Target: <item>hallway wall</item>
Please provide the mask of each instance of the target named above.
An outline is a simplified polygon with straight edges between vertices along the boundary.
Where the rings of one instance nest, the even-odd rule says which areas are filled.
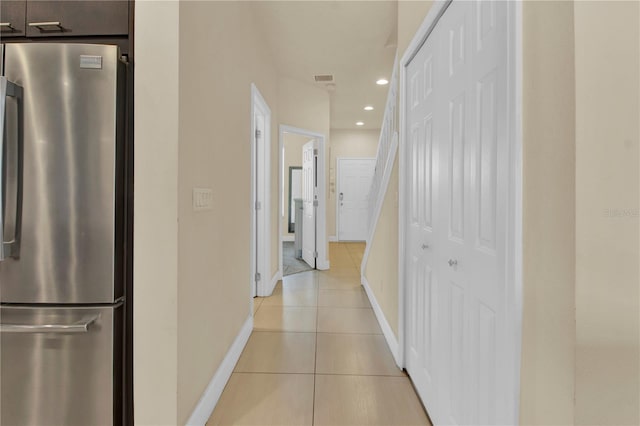
[[[639,231],[639,200],[640,78],[640,7],[638,2],[575,2],[576,75],[576,215],[576,321],[577,325],[576,360],[576,402],[575,423],[580,425],[613,424],[640,424],[640,373],[639,364],[640,356]]]
[[[399,322],[398,252],[399,237],[398,228],[398,187],[399,183],[398,166],[398,157],[396,157],[389,182],[389,186],[384,198],[379,220],[371,244],[368,261],[365,269],[364,274],[396,338],[398,338]]]
[[[179,233],[178,344],[178,424],[185,423],[250,313],[251,255],[250,245],[251,201],[251,83],[255,83],[271,110],[271,141],[277,141],[277,73],[264,38],[260,32],[250,3],[236,2],[180,2],[180,67]],[[192,187],[213,187],[214,210],[194,213],[191,205]],[[278,162],[271,149],[273,164]],[[277,210],[277,204],[271,206],[272,212]],[[275,251],[271,258],[278,258]]]
[[[134,382],[135,424],[144,426],[176,424],[177,420],[177,306],[178,264],[176,248],[178,244],[178,189],[179,91],[179,3],[167,2],[135,2],[136,48],[135,79],[135,166],[134,269]]]
[[[185,424],[241,328],[250,316],[251,255],[250,244],[251,202],[250,198],[251,83],[255,83],[271,108],[272,164],[277,164],[277,75],[270,53],[254,17],[251,2],[138,2],[136,6],[136,47],[140,52],[136,59],[136,222],[135,248],[135,423],[142,425]],[[214,197],[212,210],[193,212],[191,189],[195,187],[212,188]],[[272,204],[272,230],[277,229],[278,205]],[[272,193],[277,194],[277,169],[272,168]],[[272,262],[277,264],[277,235],[275,231]]]
[[[523,7],[523,217],[523,317],[520,400],[520,424],[574,424],[575,315],[575,116],[574,19],[572,2],[524,2]]]

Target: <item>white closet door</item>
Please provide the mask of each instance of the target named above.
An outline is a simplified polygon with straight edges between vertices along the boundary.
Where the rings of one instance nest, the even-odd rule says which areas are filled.
[[[315,139],[303,145],[302,162],[302,190],[303,208],[302,229],[302,256],[304,261],[309,264],[312,268],[316,268],[316,215],[315,202],[317,198],[316,189],[316,172],[315,168],[316,164],[315,151]]]
[[[422,74],[417,85],[432,79],[434,106],[430,108],[428,100],[410,101],[406,132],[408,141],[409,223],[406,249],[408,265],[408,369],[434,422],[438,424],[492,424],[512,422],[513,400],[509,395],[513,388],[513,372],[508,369],[510,347],[516,344],[515,337],[507,332],[511,318],[507,318],[506,243],[510,209],[508,195],[510,147],[508,136],[507,14],[508,2],[486,0],[471,2],[454,0],[443,15],[428,39],[407,70],[407,100],[414,99],[426,91],[413,86],[412,75]],[[430,253],[419,256],[420,239],[428,239],[422,210],[427,193],[433,197]],[[429,172],[422,149],[430,144],[412,142],[424,139],[427,117],[430,112],[435,119],[432,129],[434,164]],[[435,55],[432,78],[425,72],[430,55]]]
[[[440,361],[438,382],[443,384],[440,393],[439,409],[442,414],[439,423],[460,425],[467,424],[472,420],[467,415],[473,397],[466,388],[468,361],[465,351],[470,338],[468,326],[470,315],[467,305],[468,289],[473,279],[465,254],[469,240],[471,208],[469,201],[469,153],[473,137],[470,109],[473,102],[469,88],[470,56],[470,42],[473,32],[471,14],[471,3],[453,1],[437,25],[441,35],[441,66],[439,70],[441,84],[439,88],[444,123],[440,133],[441,148],[439,157],[442,203],[438,213],[438,220],[444,229],[439,242],[441,291],[439,301],[441,308],[438,348]]]
[[[406,109],[410,125],[407,129],[407,188],[410,200],[407,211],[406,259],[408,300],[407,325],[407,369],[422,399],[428,402],[427,407],[433,417],[437,409],[440,386],[437,382],[436,358],[438,325],[438,308],[437,299],[439,284],[439,263],[437,258],[440,235],[443,231],[437,220],[439,206],[438,191],[438,146],[437,129],[442,118],[438,108],[439,102],[436,88],[439,84],[437,72],[439,61],[439,34],[435,31],[427,40],[421,50],[407,69],[407,86]]]
[[[491,2],[485,1],[474,5],[472,17],[476,25],[472,43],[471,59],[473,66],[470,72],[470,88],[473,92],[472,124],[474,137],[469,155],[470,171],[469,200],[471,208],[467,260],[473,279],[467,290],[467,309],[469,313],[469,339],[467,353],[469,360],[469,390],[474,397],[469,408],[469,418],[479,423],[491,424],[511,422],[510,411],[512,372],[509,368],[508,347],[515,346],[515,338],[506,332],[515,320],[508,316],[507,297],[507,259],[506,246],[510,207],[508,195],[510,175],[509,170],[512,143],[509,139],[508,88],[507,3],[499,1]]]

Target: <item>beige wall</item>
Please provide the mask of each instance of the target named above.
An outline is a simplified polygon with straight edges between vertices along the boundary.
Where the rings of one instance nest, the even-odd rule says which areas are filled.
[[[640,425],[639,316],[639,216],[639,183],[640,67],[640,8],[638,2],[575,2],[576,79],[576,217],[576,318],[577,326],[575,423],[579,424]]]
[[[285,133],[283,142],[284,152],[284,206],[284,214],[282,217],[282,236],[293,236],[293,233],[288,232],[288,216],[289,178],[289,167],[293,166],[302,167],[302,149],[303,145],[311,140],[308,136],[303,136],[289,133]]]
[[[523,212],[523,324],[520,419],[522,424],[573,424],[575,320],[575,120],[573,8],[572,2],[544,2],[530,1],[523,4]]]
[[[398,0],[398,28],[397,26],[398,53],[400,60],[406,49],[420,26],[434,2],[430,0]]]
[[[178,244],[178,106],[179,44],[178,29],[179,13],[178,2],[136,2],[135,121],[135,208],[134,225],[135,233],[134,260],[134,380],[135,424],[140,425],[170,425],[177,423],[177,296],[178,266],[176,248]]]
[[[398,263],[398,245],[399,241],[398,224],[398,157],[396,157],[390,178],[388,190],[385,195],[380,216],[371,245],[368,260],[364,274],[392,330],[397,338],[398,334],[399,310]]]
[[[272,137],[277,141],[277,74],[263,38],[259,32],[249,2],[180,2],[180,90],[179,220],[178,367],[178,423],[185,423],[238,333],[250,314],[251,228],[251,83],[255,83],[272,111]],[[214,207],[211,211],[194,212],[191,205],[193,187],[213,188]]]
[[[327,215],[327,232],[329,236],[337,236],[336,221],[336,203],[337,177],[338,173],[337,166],[337,158],[353,158],[360,157],[364,158],[368,157],[372,158],[376,157],[380,133],[380,129],[370,130],[358,130],[332,129],[330,135],[331,142],[329,172],[329,188],[328,186],[329,199]]]
[[[330,99],[329,94],[325,89],[284,77],[278,79],[278,100],[279,124],[287,125],[325,135],[327,144],[329,143],[330,129]]]
[[[250,245],[251,183],[250,133],[251,83],[255,83],[272,110],[272,193],[277,198],[277,80],[275,68],[253,15],[250,2],[138,2],[136,6],[136,123],[135,346],[135,405],[136,425],[169,425],[186,423],[205,389],[250,313]],[[213,188],[214,208],[209,211],[193,212],[191,194],[194,187]],[[272,230],[277,228],[277,201],[272,203]],[[273,264],[277,265],[277,230],[274,234]]]

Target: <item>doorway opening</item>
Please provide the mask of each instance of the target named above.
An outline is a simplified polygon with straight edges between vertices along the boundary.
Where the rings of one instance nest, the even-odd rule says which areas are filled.
[[[280,218],[279,223],[279,266],[283,275],[314,269],[324,270],[329,268],[326,232],[326,187],[325,136],[318,133],[281,124],[279,131],[280,156],[279,177],[280,181],[279,190]],[[289,248],[295,257],[285,262],[285,244],[291,246],[293,242],[293,247]]]

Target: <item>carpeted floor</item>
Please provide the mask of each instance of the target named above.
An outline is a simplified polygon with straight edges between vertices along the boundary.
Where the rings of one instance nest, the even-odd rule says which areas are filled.
[[[283,242],[283,276],[286,276],[306,271],[314,270],[308,264],[301,259],[296,259],[295,256],[294,242]]]

